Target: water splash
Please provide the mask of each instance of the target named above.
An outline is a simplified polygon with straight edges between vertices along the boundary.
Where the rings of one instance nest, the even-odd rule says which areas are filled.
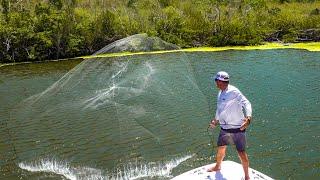
[[[150,163],[146,164],[130,163],[123,168],[121,169],[117,169],[117,175],[116,177],[112,176],[110,179],[136,179],[145,178],[150,177],[148,178],[157,177],[165,177],[170,178],[171,176],[171,171],[180,164],[185,161],[193,157],[195,155],[186,155],[186,156],[178,158],[172,159],[171,161],[163,163]]]
[[[145,178],[146,179],[156,177],[171,178],[171,171],[180,164],[185,161],[193,157],[193,155],[187,155],[182,157],[173,159],[170,161],[163,163],[155,163],[153,162],[144,164],[134,163],[129,163],[123,167],[115,170],[115,173],[109,173],[106,171],[89,167],[73,167],[70,163],[57,160],[58,159],[43,159],[36,162],[29,163],[23,162],[18,164],[20,168],[32,172],[40,172],[51,173],[63,176],[68,179],[73,180],[98,180],[104,179],[117,180],[128,179],[132,180],[136,179]]]
[[[19,167],[22,169],[32,172],[47,172],[56,174],[61,175],[71,180],[76,180],[77,178],[73,171],[72,173],[71,167],[68,163],[57,161],[58,160],[43,159],[38,162],[32,163],[23,163],[25,162],[19,163]]]

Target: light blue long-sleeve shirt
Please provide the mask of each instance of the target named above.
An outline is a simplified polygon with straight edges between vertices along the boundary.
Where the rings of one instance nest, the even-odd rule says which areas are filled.
[[[233,86],[229,84],[227,88],[226,89],[222,91],[220,90],[217,97],[217,107],[215,119],[219,120],[220,126],[224,129],[229,129],[240,128],[244,121],[245,116],[252,116],[252,109],[251,104],[247,98],[240,92],[240,90]]]

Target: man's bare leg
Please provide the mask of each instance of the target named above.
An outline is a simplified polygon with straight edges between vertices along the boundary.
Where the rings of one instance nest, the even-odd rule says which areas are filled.
[[[225,156],[225,154],[227,146],[218,146],[216,158],[216,165],[213,167],[207,170],[209,172],[215,171],[219,171],[221,168],[221,164]]]
[[[249,180],[250,179],[249,174],[249,160],[246,152],[245,151],[239,152],[238,150],[238,154],[242,164],[245,176],[245,180]]]

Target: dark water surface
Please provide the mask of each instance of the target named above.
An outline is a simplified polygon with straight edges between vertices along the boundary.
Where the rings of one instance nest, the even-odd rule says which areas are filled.
[[[213,162],[213,146],[216,141],[218,131],[207,131],[207,125],[215,109],[217,90],[211,78],[217,71],[224,70],[230,73],[232,84],[238,87],[252,103],[254,120],[248,131],[248,150],[251,167],[276,179],[318,179],[320,172],[319,139],[320,123],[320,53],[301,50],[272,50],[254,51],[235,51],[164,54],[102,59],[89,62],[67,61],[0,67],[0,122],[0,179],[167,179],[192,168]],[[226,159],[239,162],[236,152],[230,146]]]

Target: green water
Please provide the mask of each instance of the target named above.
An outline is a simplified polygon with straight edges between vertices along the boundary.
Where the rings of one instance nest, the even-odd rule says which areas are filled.
[[[320,53],[300,50],[269,50],[265,51],[231,51],[198,53],[145,55],[128,58],[109,59],[88,71],[82,62],[83,72],[72,77],[70,82],[57,84],[64,90],[53,96],[52,91],[48,90],[36,105],[47,112],[46,117],[39,117],[32,107],[21,107],[16,105],[30,96],[44,91],[81,61],[55,62],[2,67],[0,71],[0,113],[1,117],[0,146],[0,179],[61,179],[65,178],[92,179],[101,179],[109,177],[123,177],[125,173],[129,174],[132,169],[138,167],[140,174],[148,174],[140,179],[148,179],[154,175],[156,179],[166,179],[195,167],[213,162],[212,141],[216,140],[217,132],[207,132],[207,126],[215,107],[217,90],[211,78],[217,71],[226,70],[231,76],[231,83],[239,88],[252,103],[254,120],[248,131],[248,150],[251,167],[276,179],[318,179],[320,174],[319,153],[320,89]],[[120,105],[94,104],[93,111],[87,111],[67,102],[77,102],[77,98],[86,100],[88,95],[98,93],[113,84],[113,79],[107,82],[105,87],[100,87],[102,82],[106,82],[104,77],[112,76],[117,69],[113,69],[116,65],[109,62],[125,61],[133,61],[124,79],[119,80],[117,85],[126,85],[131,91],[117,91]],[[226,159],[239,162],[235,150],[230,147]],[[157,73],[152,76],[142,64],[150,61],[154,61],[151,65]],[[144,93],[128,97],[133,88],[141,89],[141,84],[146,87]],[[135,123],[130,124],[126,119],[133,118],[127,114],[133,110],[144,115],[134,117]],[[80,85],[73,83],[81,79],[82,88],[71,89]],[[32,118],[24,120],[23,112]],[[169,169],[169,173],[158,173]],[[89,86],[83,86],[90,79]],[[61,109],[59,102],[65,102]],[[126,131],[126,129],[135,129],[138,131]],[[188,59],[182,63],[180,59]],[[175,167],[170,170],[170,164]]]

